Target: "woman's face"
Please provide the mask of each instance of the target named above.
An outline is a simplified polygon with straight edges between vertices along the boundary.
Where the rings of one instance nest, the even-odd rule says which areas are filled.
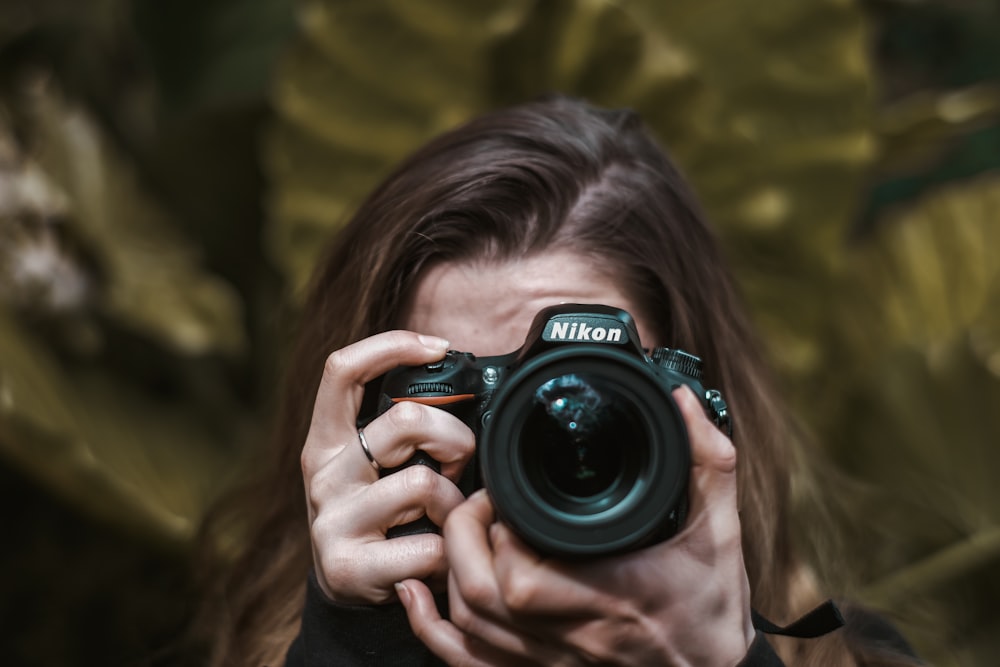
[[[541,253],[509,262],[464,262],[440,264],[427,270],[419,281],[402,323],[403,328],[425,334],[437,335],[448,340],[452,349],[471,352],[479,356],[490,356],[508,353],[521,347],[534,317],[542,308],[563,303],[602,304],[626,310],[636,319],[642,344],[651,348],[660,342],[648,327],[648,320],[633,301],[608,274],[595,271],[593,259],[572,252],[554,251]]]

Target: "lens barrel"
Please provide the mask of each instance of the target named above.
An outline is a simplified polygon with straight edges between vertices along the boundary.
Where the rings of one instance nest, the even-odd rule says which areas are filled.
[[[631,550],[676,532],[683,520],[690,455],[686,429],[669,387],[647,360],[612,347],[597,345],[574,345],[547,350],[518,367],[493,397],[478,444],[482,478],[500,516],[522,539],[541,552],[564,558],[592,557]]]

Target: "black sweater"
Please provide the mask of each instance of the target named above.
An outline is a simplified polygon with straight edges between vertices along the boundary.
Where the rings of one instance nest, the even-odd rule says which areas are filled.
[[[443,664],[412,634],[404,607],[399,603],[373,606],[351,606],[335,604],[326,599],[316,583],[314,576],[310,574],[300,633],[291,646],[287,655],[286,667],[318,667],[322,666],[355,667],[429,667]],[[888,621],[874,613],[854,607],[847,614],[847,631],[864,643],[906,656],[915,657],[914,651],[902,636]],[[785,667],[768,643],[762,631],[758,631],[747,655],[736,667]],[[438,596],[438,606],[444,616],[446,603],[444,596]]]

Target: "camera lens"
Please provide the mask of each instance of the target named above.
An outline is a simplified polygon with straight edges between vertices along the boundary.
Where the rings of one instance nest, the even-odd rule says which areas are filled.
[[[555,506],[568,510],[570,505],[594,505],[594,511],[616,499],[616,491],[625,491],[624,485],[635,479],[639,467],[640,449],[627,443],[643,443],[646,439],[640,414],[616,386],[605,378],[591,374],[566,374],[547,380],[535,390],[533,403],[520,430],[522,465],[534,486]]]
[[[491,416],[478,440],[478,455],[483,482],[493,500],[498,516],[528,543],[543,553],[566,557],[592,557],[633,549],[674,531],[683,516],[690,458],[683,420],[667,386],[645,360],[613,348],[581,345],[550,349],[523,363],[491,400]]]

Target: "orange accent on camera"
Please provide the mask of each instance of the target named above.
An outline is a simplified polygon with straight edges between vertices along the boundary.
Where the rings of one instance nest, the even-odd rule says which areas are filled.
[[[417,402],[426,405],[435,406],[446,405],[471,400],[475,398],[475,394],[461,394],[457,395],[434,396],[414,397],[399,397],[391,399],[395,403],[406,401]]]

